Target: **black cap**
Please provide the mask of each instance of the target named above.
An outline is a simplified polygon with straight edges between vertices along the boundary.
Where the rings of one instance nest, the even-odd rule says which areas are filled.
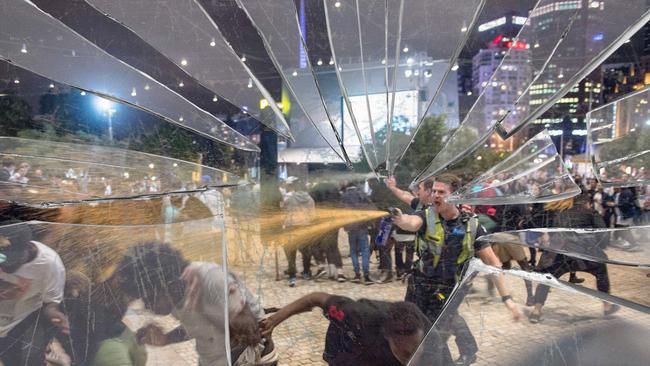
[[[13,220],[8,222],[4,222],[5,226],[0,226],[0,254],[5,256],[4,261],[0,263],[0,267],[9,267],[13,265],[16,260],[20,260],[23,256],[21,255],[28,249],[28,245],[32,238],[32,231],[28,223]]]

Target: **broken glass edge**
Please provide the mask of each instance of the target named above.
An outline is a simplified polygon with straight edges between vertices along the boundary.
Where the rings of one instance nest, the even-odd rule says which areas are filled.
[[[600,56],[594,58],[585,65],[572,77],[568,80],[564,87],[559,88],[559,90],[545,102],[540,105],[536,110],[531,113],[509,131],[508,131],[499,123],[503,131],[508,133],[501,138],[506,139],[511,137],[531,122],[539,117],[547,111],[568,92],[574,85],[587,76],[622,45],[647,23],[650,21],[650,10],[647,10],[637,21],[631,25],[611,43],[600,52]]]
[[[650,307],[602,292],[577,285],[574,285],[557,279],[550,274],[545,274],[514,269],[504,270],[483,263],[480,259],[472,258],[469,263],[461,280],[457,283],[443,308],[440,315],[423,338],[409,361],[408,365],[411,365],[415,355],[421,354],[427,345],[427,341],[431,333],[436,331],[437,326],[442,319],[451,312],[457,311],[458,307],[463,303],[465,296],[469,294],[469,287],[478,274],[499,275],[509,275],[534,282],[538,285],[545,285],[551,288],[555,288],[570,293],[588,296],[597,300],[605,301],[650,315]]]
[[[374,125],[372,117],[371,109],[368,90],[368,85],[366,76],[366,72],[364,56],[363,39],[359,6],[359,0],[355,0],[356,12],[357,27],[358,31],[359,47],[361,67],[361,72],[365,97],[370,131],[372,144],[374,146],[378,146],[375,136]],[[377,156],[377,149],[372,149],[374,150],[375,158],[378,162],[380,160]],[[391,132],[387,131],[387,145],[390,140],[390,133]],[[385,17],[388,10],[385,2],[384,9]]]
[[[237,4],[245,13],[255,28],[258,35],[261,39],[268,55],[283,80],[304,114],[319,134],[339,157],[343,160],[348,168],[352,168],[352,162],[344,146],[344,144],[334,124],[334,122],[325,104],[325,101],[320,86],[318,82],[309,57],[307,57],[308,66],[312,74],[318,94],[331,127],[343,155],[342,157],[329,142],[311,116],[306,110],[301,100],[296,96],[297,94],[294,90],[288,78],[282,70],[281,64],[278,60],[267,38],[255,21],[253,17],[241,0],[235,0]],[[300,27],[298,27],[301,41],[306,52],[308,52]],[[297,17],[295,22],[298,22]]]
[[[228,42],[223,35],[212,19],[198,2],[192,2],[196,4],[201,11],[215,28],[215,31],[219,36],[226,47],[224,47],[243,68],[254,83],[264,98],[268,100],[271,107],[275,114],[279,119],[286,131],[281,130],[270,122],[264,120],[259,113],[255,113],[245,112],[252,116],[258,121],[276,132],[280,135],[294,141],[293,137],[284,117],[277,107],[275,101],[268,92],[251,71],[241,60],[236,54],[232,48],[227,46]],[[224,96],[220,93],[199,80],[192,75],[176,61],[158,48],[151,46],[161,55],[174,64],[191,79],[195,81],[200,85],[216,94],[222,99],[235,106],[239,105]],[[129,31],[144,42],[150,45],[141,35],[132,28],[113,14],[111,14],[101,9],[91,0],[82,0],[97,11]]]
[[[468,26],[465,37],[460,39],[456,50],[449,61],[449,65],[444,74],[441,81],[426,107],[424,110],[422,117],[418,123],[412,136],[406,146],[401,149],[402,151],[396,160],[391,164],[387,164],[389,175],[393,175],[396,168],[404,157],[407,151],[414,141],[423,124],[423,122],[426,117],[429,110],[434,104],[440,92],[443,88],[445,84],[453,66],[457,61],[464,46],[469,38],[469,36],[480,15],[487,0],[480,0],[480,4],[477,8],[475,13]],[[390,161],[390,156],[387,157]]]
[[[506,205],[521,204],[544,203],[552,202],[574,197],[580,194],[582,192],[579,188],[565,191],[561,192],[563,193],[544,196],[536,196],[530,195],[525,192],[517,195],[500,196],[488,198],[466,198],[462,196],[449,196],[446,201],[450,203],[458,204],[477,205]]]
[[[4,136],[0,136],[0,142],[7,140],[17,141],[27,143],[38,143],[45,142],[60,147],[63,145],[73,151],[77,147],[80,151],[89,147],[97,148],[104,150],[100,153],[116,153],[123,154],[120,158],[128,159],[129,158],[136,158],[144,157],[156,159],[156,161],[167,161],[175,163],[180,163],[186,166],[190,166],[195,168],[206,169],[211,171],[229,175],[234,179],[240,178],[235,174],[221,169],[200,164],[179,159],[139,151],[135,150],[123,149],[108,146],[80,144],[47,140],[36,140],[24,138]],[[6,155],[48,159],[58,161],[87,164],[133,170],[137,168],[126,167],[104,163],[100,163],[92,160],[76,160],[52,157],[47,155],[35,155],[17,154],[9,152],[5,152],[0,145],[0,154]]]
[[[68,206],[110,202],[114,201],[135,200],[147,200],[169,196],[174,196],[205,192],[214,189],[229,188],[249,185],[246,183],[242,184],[232,184],[210,185],[191,190],[182,190],[168,191],[157,193],[151,193],[131,195],[121,196],[112,196],[109,198],[102,197],[73,200],[47,201],[42,201],[38,203],[10,199],[0,198],[0,202],[7,202],[27,207],[36,208],[56,208]],[[25,186],[19,183],[13,183],[1,182],[0,185],[9,185],[21,187]],[[44,188],[40,186],[31,186],[40,189]],[[78,193],[72,192],[76,195]]]
[[[171,118],[149,109],[135,104],[131,102],[108,95],[101,92],[95,91],[78,86],[72,85],[66,82],[62,82],[56,77],[50,77],[39,72],[34,71],[28,67],[24,67],[12,60],[0,55],[0,60],[11,64],[45,78],[59,83],[63,85],[96,95],[100,97],[133,107],[158,117],[168,122],[192,131],[212,140],[223,143],[241,150],[260,152],[260,149],[254,143],[219,119],[196,105],[142,71],[129,65],[121,60],[114,57],[60,21],[41,9],[28,0],[27,4],[62,28],[71,33],[79,40],[85,43],[113,61],[142,76],[178,98],[186,103],[200,114],[217,121],[219,125],[226,128],[234,134],[242,139],[245,145],[230,142],[218,136],[209,134],[192,128],[187,125],[179,123]]]
[[[390,98],[390,105],[387,107],[389,111],[388,118],[386,122],[387,128],[387,139],[385,151],[385,161],[388,169],[390,170],[389,164],[388,164],[390,156],[390,141],[392,137],[393,122],[392,122],[394,111],[395,100],[397,89],[397,75],[399,67],[399,63],[401,52],[402,31],[404,10],[404,4],[405,0],[401,0],[400,3],[399,10],[397,31],[398,35],[395,50],[395,67],[393,68],[392,83],[392,92],[388,93],[393,95]],[[388,9],[386,5],[385,13],[387,18],[388,14]],[[385,65],[385,67],[388,73],[388,60]],[[384,46],[388,49],[388,43]],[[372,125],[372,120],[370,122]]]
[[[325,11],[326,25],[330,47],[332,54],[332,59],[334,62],[334,67],[337,77],[337,81],[344,100],[349,112],[357,137],[359,140],[361,149],[372,171],[377,175],[375,170],[379,163],[373,164],[369,156],[354,114],[350,100],[345,86],[342,81],[342,77],[339,69],[335,50],[331,34],[331,26],[329,18],[329,12],[327,9],[327,0],[323,0],[324,7]]]
[[[531,244],[524,240],[517,240],[503,236],[496,236],[492,234],[488,234],[477,238],[476,240],[492,243],[508,243],[538,249],[564,255],[575,258],[601,263],[606,263],[631,267],[646,268],[650,269],[650,263],[642,263],[619,260],[614,260],[607,258],[598,257],[582,253],[578,253],[571,251],[564,250],[551,246],[543,246]],[[589,234],[602,234],[613,233],[633,229],[650,230],[650,226],[632,226],[625,228],[590,229],[570,228],[542,228],[506,231],[493,234],[510,234],[519,239],[519,234],[531,232],[538,233],[566,233]]]

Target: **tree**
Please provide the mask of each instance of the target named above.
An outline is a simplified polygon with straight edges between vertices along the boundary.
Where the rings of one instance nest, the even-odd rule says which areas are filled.
[[[14,95],[9,94],[0,98],[0,123],[2,123],[2,136],[16,136],[19,131],[30,127],[32,120],[31,118],[32,112],[31,108],[28,103]]]

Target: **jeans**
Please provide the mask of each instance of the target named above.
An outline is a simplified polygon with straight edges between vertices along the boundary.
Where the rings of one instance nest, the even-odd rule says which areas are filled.
[[[365,230],[352,230],[348,232],[350,249],[350,254],[352,261],[353,266],[355,273],[359,273],[359,255],[361,255],[362,261],[363,273],[368,275],[369,271],[369,257],[370,255],[368,237],[368,232]]]

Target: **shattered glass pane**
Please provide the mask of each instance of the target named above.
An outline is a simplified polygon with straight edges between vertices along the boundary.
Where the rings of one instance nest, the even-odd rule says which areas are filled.
[[[549,202],[568,198],[578,195],[581,191],[572,178],[546,130],[544,130],[515,151],[507,158],[455,192],[447,198],[448,202],[484,205],[521,204],[540,202]]]
[[[237,4],[244,9],[264,42],[265,48],[282,77],[286,87],[290,92],[297,105],[292,110],[296,117],[291,121],[292,129],[303,129],[305,125],[310,124],[315,128],[317,132],[342,160],[349,164],[350,160],[342,140],[340,126],[336,124],[332,113],[327,106],[317,78],[315,68],[310,61],[309,52],[305,45],[304,25],[300,25],[297,16],[296,6],[292,0],[270,1],[248,0],[237,0]],[[288,109],[289,100],[281,102]]]
[[[366,150],[372,169],[388,161],[390,172],[395,161],[402,155],[412,136],[439,92],[466,38],[468,30],[482,5],[482,1],[469,0],[450,9],[442,2],[410,1],[406,2],[354,1],[325,1],[328,29],[334,62],[345,101],[345,119],[352,122]],[[404,94],[416,89],[426,89],[428,93],[420,95]]]
[[[258,120],[287,138],[291,138],[291,133],[282,114],[275,101],[241,58],[235,53],[214,22],[196,1],[173,1],[169,2],[151,1],[118,1],[88,0],[88,2],[110,17],[123,24],[161,52],[191,76],[220,96],[246,111]],[[261,113],[260,102],[263,98],[274,113],[269,115]]]
[[[457,95],[447,93],[447,83],[457,83],[457,59],[474,25],[486,2],[482,0],[465,0],[450,6],[446,1],[405,1],[404,6],[400,42],[397,47],[400,54],[397,73],[402,73],[406,78],[399,77],[398,82],[392,84],[394,92],[389,95],[391,109],[389,121],[391,121],[391,133],[386,150],[389,172],[393,172],[396,165],[403,156],[409,144],[413,143],[416,133],[426,117],[433,116],[443,117],[446,127],[457,128],[458,122],[453,115],[446,113],[450,106],[458,104]],[[411,89],[423,90],[424,94],[418,95],[418,122],[405,121],[401,107],[395,104],[398,100],[396,92]],[[389,60],[394,59],[393,54],[389,53]]]
[[[223,142],[239,149],[260,151],[255,144],[217,118],[206,112],[145,74],[116,59],[33,5],[27,2],[13,2],[4,5],[0,23],[0,57],[6,61],[58,82],[100,95],[112,100],[119,101],[154,114],[168,121],[217,141]]]
[[[650,310],[642,306],[632,306],[623,300],[603,293],[589,291],[559,282],[551,276],[520,271],[500,271],[477,262],[470,269],[448,303],[429,334],[408,365],[430,365],[438,350],[445,346],[449,348],[454,359],[462,355],[475,353],[477,365],[501,364],[512,365],[528,364],[545,365],[582,365],[622,363],[633,364],[643,363],[650,355],[643,339],[650,335]],[[528,280],[538,293],[542,292],[548,295],[539,319],[514,323],[509,318],[509,313],[500,300],[489,296],[485,284],[489,276],[502,272],[507,285],[512,291],[513,297],[517,303],[526,297],[523,284]],[[446,341],[441,346],[440,338]]]
[[[28,168],[40,174],[24,172],[21,176],[1,184],[0,199],[36,206],[69,201],[78,201],[98,199],[111,199],[163,194],[167,192],[182,191],[192,188],[201,188],[237,183],[237,176],[218,169],[181,160],[129,150],[101,146],[76,144],[9,137],[0,137],[0,157],[17,161],[19,165],[27,164]],[[201,177],[199,184],[187,185],[197,176]]]
[[[521,245],[578,258],[597,262],[631,266],[650,267],[650,251],[647,240],[650,236],[650,226],[633,226],[631,227],[606,229],[546,228],[501,232],[482,236],[477,240],[493,243],[504,243]]]
[[[587,117],[588,121],[589,153],[590,159],[593,164],[594,173],[604,187],[620,187],[650,184],[650,111],[648,105],[648,88],[638,92],[603,106],[590,112]]]
[[[3,241],[1,283],[3,291],[3,303],[17,305],[8,312],[3,309],[2,333],[17,341],[11,349],[3,348],[5,364],[36,364],[25,358],[31,352],[34,361],[43,355],[48,339],[30,329],[50,328],[56,339],[51,346],[53,351],[68,355],[68,364],[114,364],[121,361],[144,366],[145,359],[159,365],[165,359],[182,357],[191,363],[230,364],[230,352],[242,343],[228,342],[230,320],[242,316],[251,317],[254,324],[262,312],[257,301],[235,276],[228,274],[225,261],[225,241],[223,216],[211,217],[199,196],[168,196],[160,200],[149,200],[145,206],[135,200],[89,206],[71,206],[53,213],[56,218],[87,224],[67,224],[32,221],[0,227],[0,237]],[[146,217],[156,224],[119,224],[124,216],[118,215],[108,218],[103,215],[109,207],[115,210],[138,210],[140,222]],[[158,331],[169,332],[175,329],[172,342],[182,342],[190,337],[196,340],[165,348],[164,354],[157,350],[161,347],[144,347],[160,340]],[[38,317],[40,307],[49,303],[60,304],[60,312],[44,312]],[[35,259],[20,259],[24,250],[35,251]],[[229,334],[237,338],[241,333],[234,331]]]
[[[650,19],[650,6],[643,0],[623,2],[613,0],[596,2],[576,2],[572,5],[564,5],[565,11],[558,2],[541,1],[536,9],[532,10],[528,21],[518,36],[519,45],[531,48],[532,57],[533,80],[506,114],[513,114],[512,119],[503,115],[498,116],[502,128],[510,134],[515,129],[526,124],[540,116],[566,93],[578,82],[585,77],[616,49],[626,41]],[[552,89],[556,92],[538,97],[534,90]],[[545,25],[551,15],[558,26],[550,29]],[[496,74],[494,80],[498,81],[503,78]],[[616,14],[615,20],[608,14]],[[502,67],[508,62],[506,57]]]
[[[0,54],[11,62],[0,63],[0,326],[25,307],[11,305],[25,298],[32,316],[0,338],[0,365],[40,365],[70,356],[69,364],[172,365],[405,365],[425,335],[426,340],[410,364],[645,364],[650,310],[648,236],[650,186],[646,188],[645,140],[622,140],[608,157],[596,149],[616,137],[594,133],[595,156],[634,161],[628,179],[639,187],[603,190],[592,177],[583,152],[583,114],[596,104],[643,87],[649,79],[643,30],[577,86],[573,79],[602,62],[583,58],[605,56],[636,28],[645,8],[636,0],[624,4],[607,1],[443,1],[315,0],[198,0],[176,1],[36,0],[2,4]],[[461,210],[478,212],[487,233],[476,247],[483,258],[489,245],[504,269],[518,265],[526,271],[503,271],[506,289],[527,319],[517,324],[494,289],[497,269],[473,263],[466,276],[446,270],[461,259],[446,257],[431,283],[411,275],[426,256],[414,233],[389,226],[393,206],[411,214],[433,196],[426,187],[386,185],[378,178],[387,172],[402,184],[444,169],[460,176],[462,188],[449,197]],[[33,281],[12,268],[41,249],[22,234],[8,233],[7,225],[32,227],[33,238],[56,251],[61,260],[40,281]],[[637,100],[631,120],[623,101],[591,113],[618,124],[628,137],[644,129],[643,99]],[[23,293],[62,277],[62,306]],[[463,230],[449,230],[454,223],[445,219],[445,254],[459,254]],[[508,140],[497,136],[515,131],[569,88],[556,107]],[[70,320],[70,335],[40,335],[63,324],[62,313]],[[37,263],[19,264],[23,271],[35,269]],[[15,361],[26,352],[39,359]],[[630,65],[620,60],[634,50]],[[437,332],[426,335],[437,318]],[[249,149],[235,149],[243,141]]]
[[[480,75],[479,88],[481,94],[468,113],[459,128],[416,180],[421,181],[439,172],[460,159],[486,141],[495,130],[501,135],[513,139],[511,135],[533,120],[539,117],[587,75],[649,20],[648,6],[641,0],[625,3],[614,1],[558,3],[551,0],[541,0],[532,11],[515,39],[494,38],[495,45],[503,45],[508,49],[493,57],[501,58],[497,70],[492,74]],[[487,48],[484,57],[491,57],[494,52]],[[615,20],[606,14],[617,14]],[[523,68],[530,72],[518,72]],[[625,20],[620,21],[618,14]]]

